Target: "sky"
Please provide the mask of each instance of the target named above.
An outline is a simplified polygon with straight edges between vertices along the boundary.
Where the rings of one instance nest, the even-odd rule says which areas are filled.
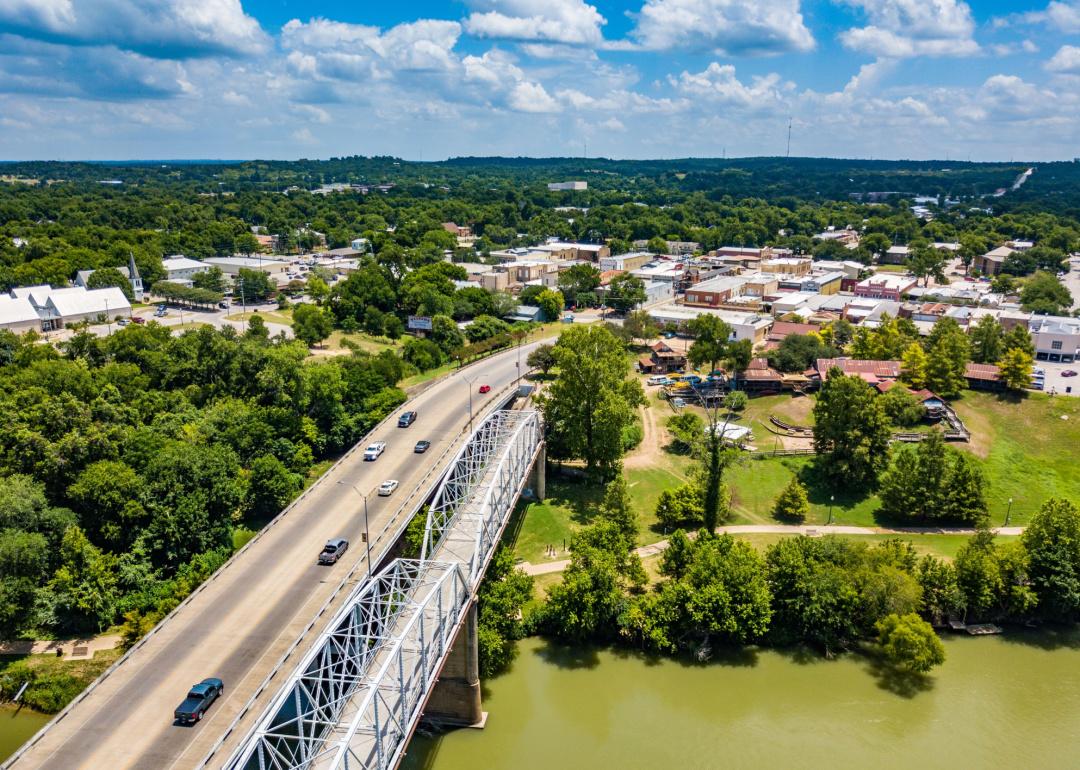
[[[781,155],[790,155],[896,159],[1049,160],[1080,157],[1080,0],[965,1],[957,0],[242,0],[0,0],[0,159],[286,159],[388,154],[416,161],[471,155],[655,158]]]

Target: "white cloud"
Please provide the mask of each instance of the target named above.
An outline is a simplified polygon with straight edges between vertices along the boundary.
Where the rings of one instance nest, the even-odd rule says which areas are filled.
[[[1044,24],[1052,30],[1063,34],[1074,34],[1080,32],[1080,2],[1062,2],[1058,0],[1052,0],[1044,10],[1013,14],[993,19],[993,26],[1000,28],[1018,24]]]
[[[815,42],[801,15],[799,0],[647,0],[638,15],[634,36],[644,48],[654,50],[682,49],[687,48],[713,50],[726,53],[773,53],[814,50]]]
[[[735,66],[729,64],[723,65],[713,61],[704,71],[697,73],[682,72],[678,77],[669,77],[669,83],[681,93],[686,96],[737,107],[756,112],[767,110],[781,103],[786,86],[782,84],[780,76],[774,73],[753,78],[749,86],[741,82],[736,76]]]
[[[475,10],[465,21],[466,32],[476,37],[575,44],[599,44],[602,39],[601,27],[607,22],[595,7],[581,0],[467,0],[467,4]]]
[[[977,52],[979,47],[973,36],[975,26],[970,7],[961,0],[843,0],[848,4],[863,10],[871,24],[867,26],[848,30],[840,34],[841,41],[850,49],[881,57],[906,58],[917,56],[967,56]]]
[[[1080,74],[1080,47],[1068,45],[1063,45],[1055,54],[1051,59],[1046,62],[1045,67],[1049,71],[1057,73],[1074,74]]]
[[[264,52],[269,47],[269,39],[254,18],[244,12],[239,0],[77,0],[0,0],[0,30],[27,38],[78,45],[111,46],[140,53],[148,57],[169,59],[219,55],[247,56]]]
[[[380,65],[395,70],[424,71],[443,71],[457,66],[457,60],[452,51],[461,33],[461,27],[456,21],[420,20],[395,26],[384,32],[377,27],[350,24],[317,18],[305,23],[293,18],[282,28],[281,45],[296,55],[293,60],[308,71],[326,61],[329,76],[347,79],[375,73]]]
[[[553,113],[558,112],[562,109],[557,100],[550,95],[541,84],[530,82],[520,82],[511,90],[508,102],[510,107],[521,112],[540,113]]]

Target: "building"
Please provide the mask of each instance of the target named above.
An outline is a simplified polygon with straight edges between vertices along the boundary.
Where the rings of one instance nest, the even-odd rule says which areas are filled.
[[[749,367],[739,375],[738,382],[741,389],[754,394],[772,394],[779,393],[783,387],[783,377],[780,372],[769,366],[767,359],[763,358],[754,358],[751,362]]]
[[[902,245],[893,245],[882,254],[879,259],[880,263],[884,264],[901,265],[906,263],[910,255],[910,250],[908,246]]]
[[[12,289],[11,297],[28,299],[40,321],[40,329],[48,331],[85,321],[93,323],[114,319],[119,316],[130,316],[131,306],[120,287],[109,287],[89,290],[79,286],[57,289],[46,286]]]
[[[1048,316],[1034,316],[1031,320],[1029,328],[1035,350],[1036,359],[1044,361],[1072,363],[1080,357],[1080,319]]]
[[[726,304],[741,293],[742,287],[747,283],[746,279],[740,276],[725,276],[706,280],[694,285],[686,290],[685,303],[689,305],[711,307],[719,307]]]
[[[570,242],[562,242],[553,240],[531,248],[534,250],[543,252],[552,259],[565,260],[582,260],[597,264],[601,259],[610,255],[610,248],[605,244],[594,244]]]
[[[993,364],[979,364],[970,362],[965,365],[965,378],[970,389],[978,390],[1001,391],[1006,389],[1005,383],[1001,379],[999,368]]]
[[[812,260],[806,258],[784,257],[763,260],[760,265],[760,270],[767,273],[780,274],[792,276],[803,276],[808,275],[811,271]]]
[[[821,328],[816,325],[804,323],[776,321],[773,324],[767,336],[766,341],[770,347],[775,347],[785,338],[792,335],[805,335],[820,332]]]
[[[603,257],[599,259],[599,269],[602,271],[631,271],[642,267],[650,262],[654,259],[654,255],[650,253],[641,251]]]
[[[972,267],[978,270],[985,275],[996,275],[1000,273],[1005,261],[1015,250],[1007,246],[1000,246],[974,259]]]
[[[701,250],[701,244],[697,242],[673,241],[665,241],[666,249],[665,253],[676,256],[686,256],[691,255]],[[639,239],[632,242],[633,247],[637,249],[646,249],[649,241],[645,239]]]
[[[505,272],[491,272],[480,275],[480,283],[481,287],[490,292],[500,292],[505,291],[509,288],[510,278],[509,274]]]
[[[638,359],[638,368],[642,373],[661,374],[682,371],[686,368],[687,362],[685,354],[674,350],[662,340],[650,346],[650,354]]]
[[[831,260],[815,260],[812,266],[812,272],[832,272],[839,271],[843,273],[845,279],[859,279],[866,268],[862,263],[852,260],[837,261]]]
[[[815,309],[810,305],[813,298],[818,295],[805,292],[796,292],[779,296],[772,301],[771,306],[772,314],[776,317],[781,317],[790,314],[794,314],[806,317]]]
[[[798,287],[798,291],[815,294],[829,295],[839,293],[845,277],[844,271],[833,271],[835,272],[815,273],[803,277]]]
[[[816,239],[836,241],[842,244],[847,245],[857,246],[860,239],[858,232],[850,228],[846,228],[838,230],[831,226],[829,229],[814,236]]]
[[[170,282],[186,284],[190,285],[194,276],[199,273],[208,272],[212,266],[204,262],[187,258],[181,255],[177,255],[163,259],[162,264],[166,274],[166,280]]]
[[[114,268],[120,272],[129,282],[131,287],[133,296],[136,302],[141,302],[144,297],[144,288],[143,281],[134,260],[133,255],[131,255],[127,266],[121,266]],[[84,288],[89,288],[88,281],[91,275],[96,271],[92,269],[78,271],[76,275],[75,285]]]
[[[659,281],[677,284],[683,281],[687,270],[681,263],[659,262],[647,265],[632,271],[630,273],[646,282],[653,281]]]
[[[885,361],[842,358],[836,359],[818,359],[815,367],[822,381],[826,380],[830,371],[835,367],[846,375],[858,376],[873,386],[883,381],[898,379],[901,373],[901,361]]]
[[[271,275],[286,273],[289,267],[287,262],[255,257],[244,257],[234,256],[232,257],[213,257],[203,260],[205,264],[217,266],[227,275],[237,275],[241,269],[256,270]]]
[[[773,322],[770,317],[756,313],[690,307],[672,303],[668,303],[648,309],[650,316],[659,324],[673,324],[681,328],[690,321],[704,314],[717,316],[732,328],[731,340],[748,340],[756,345],[764,342],[766,336]]]
[[[567,181],[563,182],[548,183],[547,187],[549,191],[582,191],[587,190],[587,181]]]
[[[882,274],[872,276],[857,283],[854,289],[854,294],[859,297],[900,301],[901,297],[910,289],[916,285],[917,281],[914,277],[895,274]]]
[[[41,319],[30,300],[26,297],[18,297],[7,295],[0,295],[0,328],[16,334],[21,334],[31,331],[42,331]]]

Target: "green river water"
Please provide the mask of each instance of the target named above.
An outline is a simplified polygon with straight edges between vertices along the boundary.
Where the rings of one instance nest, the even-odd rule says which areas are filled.
[[[617,650],[569,651],[532,639],[522,642],[513,670],[485,685],[486,729],[456,731],[435,739],[419,736],[412,742],[404,767],[410,770],[600,770],[689,768],[950,768],[1080,768],[1080,634],[1023,633],[991,638],[946,637],[947,661],[920,685],[884,677],[866,658],[850,655],[833,661],[767,650],[703,665],[651,659]]]
[[[49,721],[52,717],[34,712],[26,708],[18,709],[9,705],[0,706],[0,761],[4,760],[17,750],[20,746]]]

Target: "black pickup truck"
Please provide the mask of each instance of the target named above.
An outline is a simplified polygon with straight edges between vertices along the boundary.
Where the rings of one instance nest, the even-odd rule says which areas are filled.
[[[192,687],[188,693],[186,699],[174,710],[174,719],[181,724],[192,724],[199,721],[209,707],[223,693],[223,682],[217,678],[207,678]]]

